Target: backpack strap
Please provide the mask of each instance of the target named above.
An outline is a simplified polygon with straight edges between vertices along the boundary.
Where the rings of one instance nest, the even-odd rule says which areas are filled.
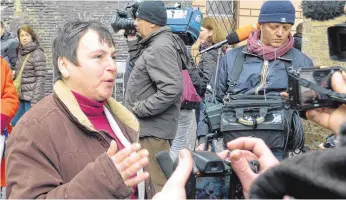
[[[189,61],[187,52],[186,47],[184,43],[181,42],[183,42],[180,37],[174,34],[172,34],[172,37],[175,44],[177,50],[180,56],[180,57],[182,64],[182,70],[188,69],[191,68],[191,63]],[[180,43],[179,41],[180,39]]]
[[[246,56],[242,51],[245,46],[245,45],[242,46],[237,49],[236,55],[237,54],[235,58],[235,63],[233,68],[231,77],[230,81],[230,85],[228,89],[228,93],[233,94],[234,94],[234,90],[236,85],[238,84],[238,80],[243,69],[243,65],[245,61],[245,56]]]

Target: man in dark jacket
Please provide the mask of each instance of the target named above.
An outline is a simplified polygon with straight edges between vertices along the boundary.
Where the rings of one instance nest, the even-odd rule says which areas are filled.
[[[0,44],[1,50],[1,56],[5,58],[9,63],[12,70],[14,70],[16,63],[18,58],[16,49],[18,45],[18,40],[9,32],[5,31],[4,23],[1,21],[0,29],[1,41],[1,46]]]
[[[181,103],[181,97],[183,89],[183,82],[181,70],[182,66],[181,58],[177,50],[171,29],[166,25],[167,21],[167,16],[165,7],[163,1],[145,1],[140,4],[136,14],[135,26],[138,32],[143,39],[138,42],[137,37],[132,36],[128,36],[128,43],[130,56],[130,60],[134,65],[127,83],[127,85],[124,102],[126,107],[135,114],[139,121],[140,127],[140,142],[143,148],[149,149],[149,158],[150,162],[148,168],[152,180],[155,188],[155,192],[160,192],[166,180],[155,158],[156,153],[163,150],[169,150],[170,146],[169,142],[174,139],[176,132]]]
[[[297,25],[296,32],[293,36],[294,40],[294,47],[299,50],[301,51],[302,45],[302,40],[303,24],[301,23]]]
[[[288,85],[288,75],[286,70],[286,66],[293,66],[295,69],[305,67],[312,67],[313,63],[308,57],[293,47],[293,39],[290,33],[292,26],[295,21],[295,9],[290,1],[266,1],[261,8],[258,22],[261,26],[261,30],[253,32],[249,35],[247,47],[239,47],[228,51],[221,61],[218,73],[218,81],[215,86],[216,94],[216,99],[221,103],[223,99],[228,93],[235,94],[258,95],[275,95],[279,96],[281,92],[287,91]],[[279,159],[283,158],[284,141],[285,137],[280,137],[280,144],[273,145],[274,150]],[[231,80],[235,69],[242,69],[238,80]],[[236,60],[244,58],[244,62],[238,64]],[[255,136],[261,138],[260,134]],[[267,136],[271,138],[275,137]]]

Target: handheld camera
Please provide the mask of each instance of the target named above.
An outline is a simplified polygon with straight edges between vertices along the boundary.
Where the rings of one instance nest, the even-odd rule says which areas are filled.
[[[243,199],[243,190],[240,182],[236,174],[232,170],[230,162],[227,160],[222,160],[217,154],[210,152],[204,151],[202,152],[192,152],[192,156],[194,163],[192,172],[185,186],[186,190],[186,195],[187,199]],[[258,161],[253,161],[249,163],[249,164],[252,169],[255,173],[258,173],[260,167]]]
[[[289,103],[291,108],[297,110],[302,110],[300,111],[321,107],[335,107],[343,103],[346,103],[346,94],[342,94],[334,92],[331,87],[331,78],[333,74],[338,71],[343,71],[342,67],[334,67],[322,68],[315,67],[311,68],[305,68],[298,70],[289,70]]]
[[[306,68],[299,70],[293,70],[289,69],[289,90],[288,92],[290,97],[289,102],[291,108],[303,111],[308,109],[322,107],[336,107],[341,104],[346,102],[346,94],[342,94],[334,92],[331,87],[331,77],[335,71],[342,71],[346,69],[339,66],[332,66],[334,67],[320,68],[316,67],[312,68]],[[346,62],[346,23],[345,23],[332,26],[327,29],[328,35],[329,53],[331,60]]]

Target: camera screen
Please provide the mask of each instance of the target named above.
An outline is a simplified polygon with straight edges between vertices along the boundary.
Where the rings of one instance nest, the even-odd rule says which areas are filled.
[[[346,34],[340,34],[340,43],[341,47],[340,45],[341,51],[346,51]]]
[[[310,71],[301,71],[300,74],[300,78],[302,78],[312,82],[313,83],[317,84],[324,88],[331,89],[330,80],[332,74],[331,70],[325,69],[327,70],[320,69],[322,70]],[[329,97],[314,90],[300,86],[300,90],[301,94],[300,104],[303,106],[307,106],[313,104],[318,104],[322,102],[329,99]]]
[[[223,176],[203,177],[196,177],[196,188],[195,199],[229,199],[230,183],[231,175],[226,175],[228,176]]]

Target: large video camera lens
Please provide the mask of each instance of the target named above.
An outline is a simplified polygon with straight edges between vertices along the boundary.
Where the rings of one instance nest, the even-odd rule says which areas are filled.
[[[337,61],[346,62],[346,22],[345,24],[341,24],[333,26],[328,28],[328,34],[329,48],[330,58],[333,60]]]
[[[123,10],[118,10],[116,14],[117,15],[112,16],[111,22],[111,26],[116,33],[120,30],[135,30],[134,21],[132,17],[129,17],[127,12]]]

